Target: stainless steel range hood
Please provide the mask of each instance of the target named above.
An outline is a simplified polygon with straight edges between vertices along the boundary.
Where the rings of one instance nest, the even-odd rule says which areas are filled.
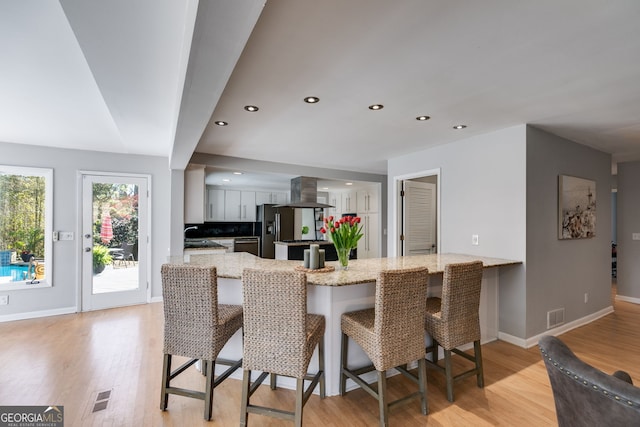
[[[275,206],[276,207],[310,208],[329,208],[334,206],[327,204],[317,202],[317,178],[300,176],[292,179],[291,182],[291,202],[289,203]]]

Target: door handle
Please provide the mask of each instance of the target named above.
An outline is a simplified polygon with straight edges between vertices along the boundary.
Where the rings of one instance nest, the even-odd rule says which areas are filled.
[[[92,250],[92,248],[90,247],[86,247],[84,251],[87,252],[91,252]]]

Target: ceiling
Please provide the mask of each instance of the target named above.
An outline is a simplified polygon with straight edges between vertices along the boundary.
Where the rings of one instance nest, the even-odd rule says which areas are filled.
[[[287,173],[275,173],[258,172],[247,170],[227,169],[206,167],[206,185],[220,186],[226,188],[289,192],[291,189],[291,180],[300,175]],[[372,188],[373,183],[364,181],[317,178],[317,190],[327,192],[339,192],[356,190],[366,188]]]
[[[252,0],[96,1],[62,0],[58,2],[8,1],[0,2],[0,36],[4,66],[0,68],[0,141],[58,147],[167,157],[171,168],[183,169],[194,151],[234,157],[383,174],[388,158],[525,123],[612,154],[614,162],[640,159],[640,3],[636,0],[578,0],[519,2],[504,0],[467,1],[387,0],[269,0]],[[321,98],[315,105],[302,102],[307,95]],[[246,104],[260,107],[256,113],[243,110]],[[380,111],[369,110],[371,104],[384,104]],[[215,126],[214,120],[227,121],[227,127]],[[429,121],[415,120],[419,115],[431,116]]]

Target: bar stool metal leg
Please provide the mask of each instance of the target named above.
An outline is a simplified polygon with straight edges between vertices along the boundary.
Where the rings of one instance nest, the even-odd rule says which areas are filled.
[[[345,373],[345,369],[347,369],[348,347],[348,338],[346,334],[342,333],[341,336],[341,361],[340,382],[339,389],[340,395],[344,396],[346,389],[346,383],[347,377]]]
[[[421,411],[424,416],[428,414],[427,386],[426,371],[426,360],[421,358],[418,362],[418,373],[419,387],[419,391],[421,395]]]
[[[481,350],[481,344],[479,340],[474,341],[474,349],[476,366],[477,374],[477,386],[481,388],[485,387],[484,386],[483,365]]]
[[[389,422],[388,405],[387,388],[386,371],[377,371],[378,383],[378,391],[379,413],[379,425],[382,427],[388,426]]]
[[[251,381],[250,382],[251,374],[251,370],[244,370],[243,373],[242,389],[241,406],[241,413],[240,426],[245,427],[248,421],[248,413],[247,408],[249,400]]]

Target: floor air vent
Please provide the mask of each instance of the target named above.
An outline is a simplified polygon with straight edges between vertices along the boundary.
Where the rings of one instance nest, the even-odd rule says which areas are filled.
[[[96,402],[93,408],[92,412],[97,412],[103,410],[105,410],[107,407],[111,392],[111,390],[101,392],[97,394]]]
[[[559,309],[553,310],[547,312],[547,330],[564,324],[565,311],[564,307]]]

